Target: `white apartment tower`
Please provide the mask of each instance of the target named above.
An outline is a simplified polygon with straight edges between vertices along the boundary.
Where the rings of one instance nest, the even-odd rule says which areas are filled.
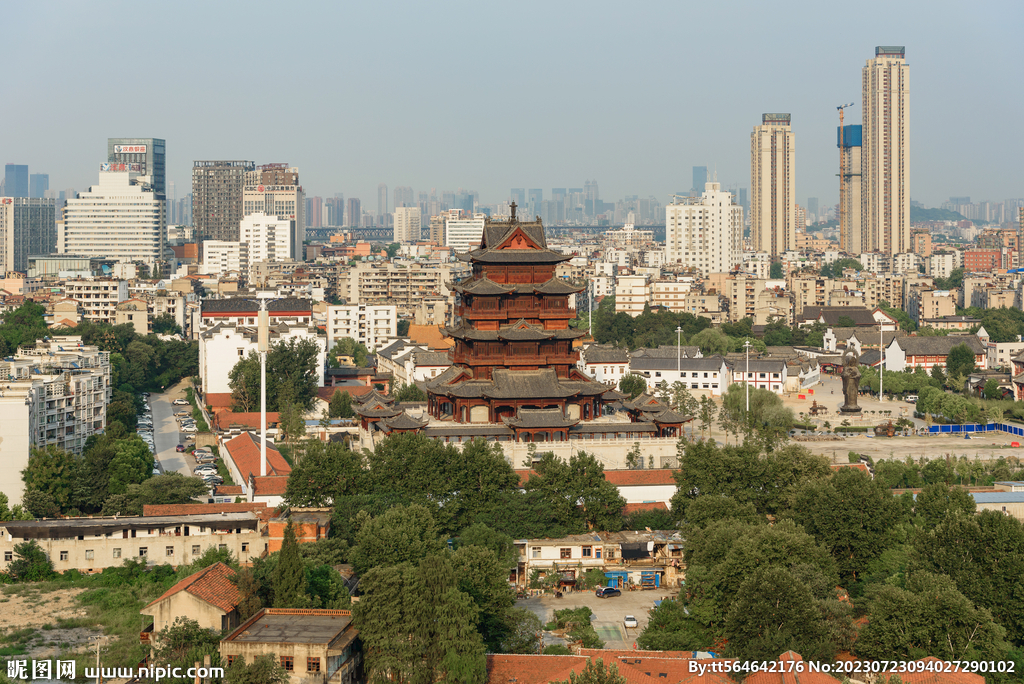
[[[736,268],[742,259],[743,217],[743,208],[735,203],[731,193],[722,191],[720,182],[714,181],[705,183],[705,190],[700,197],[677,197],[673,203],[666,206],[666,259],[669,264],[682,264],[706,276],[712,273],[726,273]]]
[[[296,228],[295,222],[288,219],[283,219],[260,212],[246,215],[241,221],[239,230],[240,242],[248,245],[248,260],[250,264],[262,261],[284,261],[294,259],[297,255],[301,260],[301,254],[293,251],[298,238],[295,234]]]
[[[890,255],[911,251],[910,218],[910,199],[908,181],[909,151],[909,67],[905,60],[905,48],[901,46],[878,46],[874,59],[868,60],[862,72],[862,216],[863,250],[880,251]]]
[[[795,189],[795,139],[791,127],[791,115],[787,113],[764,113],[762,117],[762,124],[754,127],[751,137],[751,186],[750,203],[751,235],[755,251],[768,252],[774,260],[787,251],[796,249],[796,231],[797,225]]]
[[[138,173],[127,171],[100,171],[98,184],[67,200],[64,217],[63,244],[58,244],[58,252],[86,256],[93,256],[117,259],[124,262],[142,262],[151,266],[163,256],[166,230],[165,203]]]
[[[299,176],[298,169],[284,164],[265,164],[245,173],[245,183],[243,191],[243,216],[260,213],[295,223],[290,252],[298,259],[302,259],[306,228],[305,215],[305,191],[299,184]]]
[[[451,248],[454,253],[463,253],[478,248],[481,242],[486,216],[485,214],[476,214],[471,218],[459,218],[456,210],[450,210],[445,221],[445,245]]]
[[[396,206],[394,212],[394,242],[403,243],[416,242],[420,240],[421,232],[421,211],[419,207],[410,207],[406,206],[400,207]]]

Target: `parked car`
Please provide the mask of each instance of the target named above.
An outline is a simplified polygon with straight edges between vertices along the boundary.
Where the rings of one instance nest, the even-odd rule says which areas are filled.
[[[173,401],[172,404],[175,405],[179,406],[184,405],[188,405],[189,403],[186,399],[180,398]]]
[[[215,486],[223,485],[224,481],[222,477],[218,476],[212,476],[208,477],[202,478],[207,484]]]
[[[197,428],[194,424],[192,425],[181,426],[181,431],[188,433],[193,433],[197,432]]]
[[[148,392],[143,392],[142,391],[141,396],[145,397],[149,397],[150,395],[150,393]]]
[[[628,629],[629,628],[638,628],[638,622],[635,616],[630,615],[626,615],[624,619],[624,627]]]
[[[184,444],[178,444],[176,447],[176,452],[185,452],[186,448]]]
[[[201,454],[194,459],[197,464],[214,464],[219,459],[212,454]]]
[[[598,598],[607,598],[621,595],[621,591],[614,587],[598,587],[595,593]]]
[[[217,474],[217,467],[210,465],[199,465],[194,469],[193,474],[202,476],[208,474]]]
[[[177,418],[187,417],[187,416],[191,415],[190,412],[186,411],[181,411],[176,413],[173,415]]]

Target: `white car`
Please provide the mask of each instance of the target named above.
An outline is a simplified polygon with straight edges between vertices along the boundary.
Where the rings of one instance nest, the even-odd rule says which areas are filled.
[[[188,433],[193,433],[197,432],[197,425],[186,425],[181,427],[181,431]]]
[[[199,465],[193,470],[194,474],[199,475],[208,473],[213,474],[217,474],[218,471],[216,467],[211,465]]]
[[[627,615],[624,619],[624,624],[625,628],[638,628],[638,623],[637,618],[631,615]]]
[[[190,404],[189,403],[186,399],[177,399],[172,402],[173,405],[181,406]]]

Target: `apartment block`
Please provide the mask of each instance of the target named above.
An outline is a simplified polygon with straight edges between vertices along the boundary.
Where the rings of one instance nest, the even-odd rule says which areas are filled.
[[[221,323],[205,329],[199,334],[199,369],[204,393],[230,393],[229,376],[231,370],[238,362],[258,349],[258,332],[256,326],[244,326],[231,323]],[[315,374],[318,386],[323,386],[327,352],[326,339],[313,325],[291,325],[281,323],[270,326],[270,345],[294,341],[313,340],[319,349]]]
[[[121,280],[96,278],[98,279],[70,279],[65,281],[64,290],[65,297],[76,301],[82,306],[85,318],[90,321],[114,324],[117,305],[128,298],[128,283]]]
[[[255,169],[255,162],[234,160],[232,161],[195,161],[193,169],[192,205],[195,231],[197,241],[209,240],[238,241],[239,227],[243,215],[243,193],[246,173]]]
[[[735,203],[731,193],[722,191],[719,182],[708,182],[700,198],[686,197],[676,197],[672,204],[665,207],[666,225],[666,263],[678,264],[706,276],[712,273],[734,271],[742,261],[743,208]]]
[[[415,262],[397,262],[381,263],[359,262],[345,274],[339,277],[339,287],[345,293],[340,295],[350,304],[393,304],[403,311],[411,313],[423,297],[432,296],[449,297],[448,283],[453,279],[452,266],[446,263],[426,264]]]
[[[829,304],[830,295],[835,287],[835,280],[812,274],[806,274],[792,273],[788,278],[788,287],[792,295],[795,315],[799,317],[806,306],[825,306]]]
[[[955,315],[956,311],[956,291],[924,290],[916,288],[912,288],[907,301],[907,312],[915,321],[920,323],[924,319],[932,319]]]
[[[407,243],[419,241],[421,236],[421,212],[419,207],[400,206],[396,206],[394,213],[394,224],[393,241],[400,243]]]
[[[301,259],[303,255],[303,244],[306,232],[305,207],[305,192],[299,181],[298,169],[284,164],[265,164],[245,173],[244,179],[242,211],[245,217],[257,214],[276,217],[278,220],[290,222],[290,245],[288,250],[289,258]],[[240,232],[238,239],[245,241]],[[244,226],[244,222],[240,222],[240,227]]]
[[[378,305],[358,304],[358,305],[327,306],[327,327],[328,347],[332,348],[339,339],[350,338],[365,345],[370,351],[375,352],[388,344],[389,340],[397,337],[397,305]]]
[[[639,316],[649,302],[650,292],[649,275],[621,275],[616,278],[614,297],[615,295],[615,313],[624,312],[633,317]]]
[[[0,274],[14,271],[25,273],[28,269],[28,255],[50,254],[56,251],[57,244],[56,211],[56,200],[49,199],[0,197]]]
[[[926,273],[934,278],[948,278],[953,270],[960,267],[961,261],[961,252],[942,252],[931,254],[926,260]]]
[[[791,114],[767,113],[762,115],[762,124],[754,127],[751,139],[751,236],[755,250],[767,252],[776,258],[788,250],[796,249],[796,233],[797,225],[795,188],[795,136],[791,130]]]

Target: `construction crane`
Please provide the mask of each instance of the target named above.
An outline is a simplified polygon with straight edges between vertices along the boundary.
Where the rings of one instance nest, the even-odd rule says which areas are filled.
[[[840,160],[840,198],[839,202],[840,212],[839,229],[840,227],[840,249],[844,251],[849,251],[850,247],[850,239],[849,232],[846,225],[846,210],[844,200],[845,184],[849,176],[844,167],[844,131],[843,127],[844,113],[845,108],[851,107],[855,104],[851,102],[836,107],[839,113],[839,138]]]

